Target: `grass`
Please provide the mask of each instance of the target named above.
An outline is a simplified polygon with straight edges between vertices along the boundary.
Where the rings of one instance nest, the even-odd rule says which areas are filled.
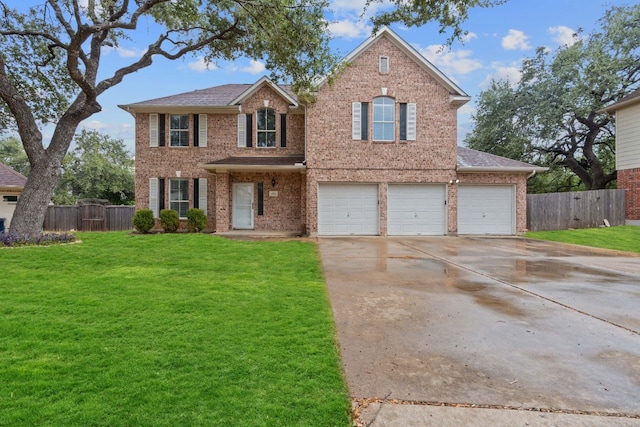
[[[0,290],[0,425],[79,426],[349,426],[349,400],[336,346],[334,325],[315,245],[305,242],[237,242],[202,234],[158,235],[130,235],[126,233],[77,233],[83,243],[63,246],[0,249],[0,263],[3,267]]]
[[[640,227],[634,226],[615,226],[617,227],[568,230],[548,231],[530,232],[526,233],[526,237],[537,239],[547,240],[615,250],[640,253]]]

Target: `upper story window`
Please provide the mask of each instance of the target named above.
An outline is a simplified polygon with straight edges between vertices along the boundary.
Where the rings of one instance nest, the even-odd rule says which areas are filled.
[[[172,114],[170,117],[170,146],[175,147],[181,147],[189,145],[189,115],[176,115]]]
[[[275,110],[266,108],[257,111],[257,147],[276,147],[276,115]]]
[[[378,97],[373,99],[373,141],[395,141],[395,103],[394,99],[387,97]]]
[[[382,73],[389,73],[389,57],[387,56],[380,56],[379,59],[379,72]]]

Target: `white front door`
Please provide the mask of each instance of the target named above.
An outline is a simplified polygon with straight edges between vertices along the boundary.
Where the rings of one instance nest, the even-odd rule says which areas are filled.
[[[233,183],[233,229],[253,229],[254,227],[253,191],[254,183]]]

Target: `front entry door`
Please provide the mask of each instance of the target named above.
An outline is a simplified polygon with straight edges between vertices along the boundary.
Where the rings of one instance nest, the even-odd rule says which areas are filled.
[[[254,183],[233,183],[233,229],[254,229],[253,191]]]

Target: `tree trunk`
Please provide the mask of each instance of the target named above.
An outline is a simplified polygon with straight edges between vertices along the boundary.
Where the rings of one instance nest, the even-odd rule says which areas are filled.
[[[10,232],[21,235],[33,235],[41,232],[43,225],[46,212],[48,206],[59,178],[61,161],[63,156],[47,153],[46,152],[32,168],[27,181],[17,204],[10,226]]]

